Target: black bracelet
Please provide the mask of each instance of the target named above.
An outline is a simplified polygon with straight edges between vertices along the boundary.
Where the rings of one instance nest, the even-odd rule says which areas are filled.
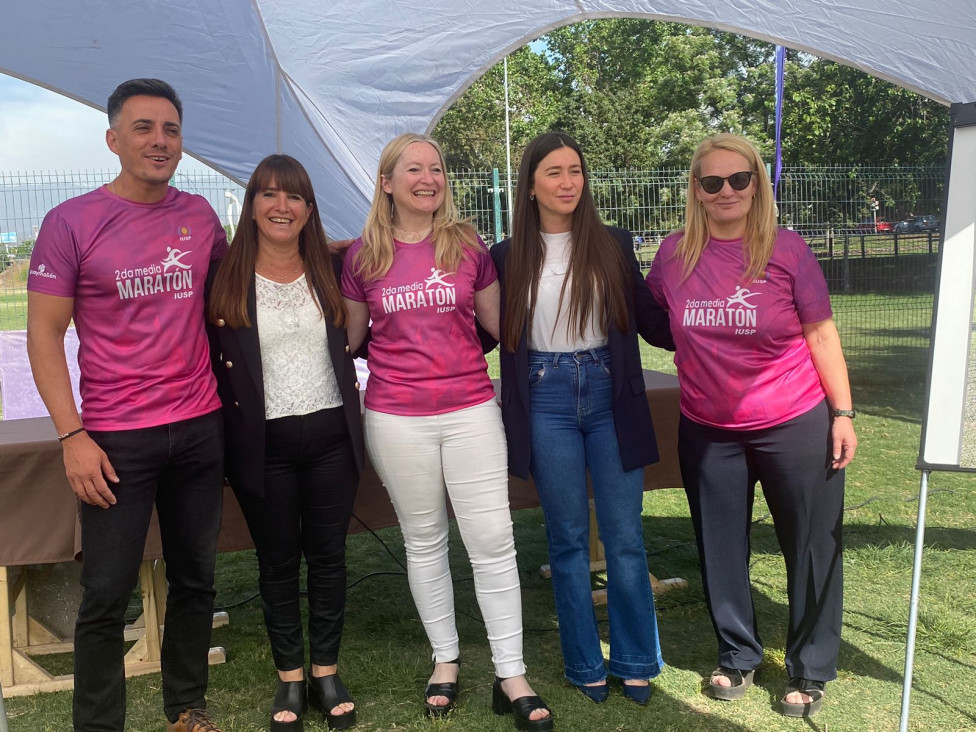
[[[853,420],[856,416],[856,412],[852,409],[848,410],[844,409],[833,409],[830,415],[834,418],[841,417],[847,417]]]
[[[82,427],[56,437],[60,443],[73,436],[85,431],[85,427]]]

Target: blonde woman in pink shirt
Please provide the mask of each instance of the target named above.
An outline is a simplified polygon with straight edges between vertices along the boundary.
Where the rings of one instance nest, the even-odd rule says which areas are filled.
[[[493,708],[496,714],[513,713],[518,730],[550,730],[553,724],[551,712],[526,682],[523,658],[520,588],[508,494],[508,472],[505,433],[474,320],[497,339],[499,323],[499,286],[491,256],[471,225],[461,221],[452,199],[441,149],[431,137],[408,133],[391,140],[381,154],[373,201],[362,235],[346,252],[341,287],[349,315],[347,326],[351,350],[358,349],[371,319],[370,377],[365,399],[364,429],[368,453],[394,504],[404,539],[411,592],[433,650],[434,669],[423,697],[427,715],[442,718],[454,708],[458,692],[459,650],[448,550],[447,494],[472,565],[476,594],[488,633],[494,667]]]
[[[749,534],[755,484],[761,482],[788,570],[789,620],[784,661],[789,679],[780,705],[785,716],[812,717],[821,708],[826,682],[835,678],[842,617],[841,537],[845,468],[853,458],[857,443],[847,368],[834,322],[825,279],[813,253],[799,235],[776,226],[772,188],[758,151],[746,138],[722,133],[702,142],[691,159],[685,227],[663,241],[647,279],[656,300],[669,311],[681,391],[680,464],[697,538],[705,594],[718,642],[718,666],[708,679],[711,695],[726,700],[742,699],[762,661],[763,649],[756,622],[749,576]]]

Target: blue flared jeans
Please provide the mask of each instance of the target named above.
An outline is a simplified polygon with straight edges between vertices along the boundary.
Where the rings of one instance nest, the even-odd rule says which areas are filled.
[[[587,476],[589,470],[599,530],[606,554],[610,646],[609,673],[623,679],[648,679],[659,675],[663,665],[642,530],[643,469],[623,470],[612,413],[612,386],[608,348],[603,347],[574,353],[529,352],[531,435],[532,446],[531,471],[544,512],[554,593],[566,679],[575,684],[598,682],[607,676],[591,594]]]

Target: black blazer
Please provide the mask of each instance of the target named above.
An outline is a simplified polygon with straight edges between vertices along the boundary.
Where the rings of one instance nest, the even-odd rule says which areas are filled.
[[[207,322],[207,332],[210,345],[211,365],[217,381],[217,389],[222,405],[225,433],[225,473],[234,490],[264,496],[265,418],[264,383],[257,327],[255,286],[253,276],[249,288],[247,306],[251,327],[232,328]],[[364,451],[361,408],[355,367],[344,328],[336,328],[330,317],[324,322],[329,351],[343,401],[343,408],[358,468],[361,475],[364,465]],[[214,262],[209,271],[206,292],[210,290],[219,262]],[[341,271],[341,258],[332,255],[337,278]]]
[[[629,331],[623,334],[614,324],[609,325],[608,339],[611,367],[613,414],[623,468],[628,471],[657,462],[659,458],[644,383],[637,333],[648,342],[658,347],[674,350],[667,313],[654,299],[642,275],[634,253],[632,234],[624,229],[606,227],[619,245],[623,256],[631,271],[633,294],[629,315]],[[502,412],[508,444],[509,472],[524,479],[528,478],[531,454],[529,372],[526,328],[521,335],[516,353],[510,353],[502,344],[500,354]],[[510,238],[490,247],[490,253],[498,271],[501,288],[501,309],[504,316],[506,299],[505,270]],[[504,344],[505,326],[502,316],[501,335]]]

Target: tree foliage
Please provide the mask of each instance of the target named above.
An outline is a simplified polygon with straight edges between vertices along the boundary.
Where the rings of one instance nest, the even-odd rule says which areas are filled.
[[[517,156],[532,137],[551,128],[566,131],[579,140],[593,169],[686,167],[695,146],[706,135],[725,130],[748,135],[768,158],[774,146],[774,46],[731,33],[675,23],[625,18],[583,22],[557,29],[508,57],[512,151]],[[853,68],[791,51],[787,59],[783,128],[783,159],[787,165],[923,165],[944,163],[949,112],[938,104]],[[505,159],[503,65],[498,64],[471,85],[439,122],[434,133],[445,146],[451,167],[471,168],[504,167]]]

